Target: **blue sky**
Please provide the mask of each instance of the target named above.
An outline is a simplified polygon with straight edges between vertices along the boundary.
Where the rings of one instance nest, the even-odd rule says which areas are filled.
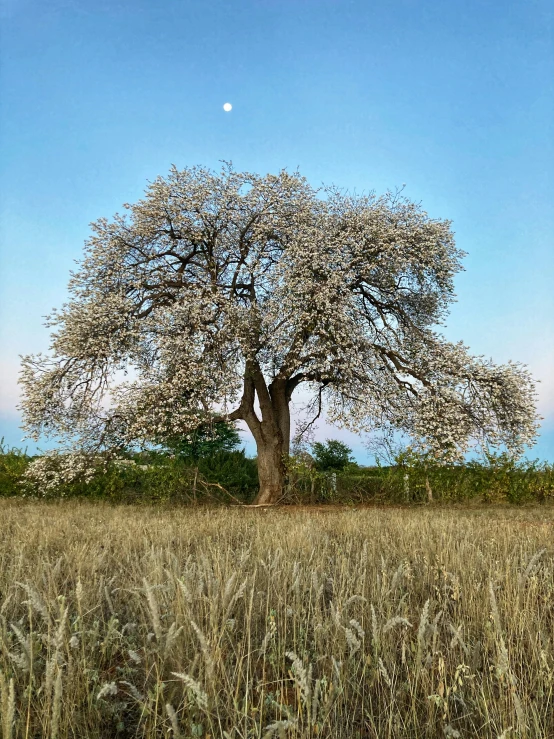
[[[112,216],[123,204],[140,198],[146,184],[174,164],[180,167],[199,164],[218,169],[220,160],[231,160],[236,169],[263,173],[297,169],[313,184],[330,183],[359,192],[384,191],[406,183],[405,195],[421,203],[431,216],[452,219],[458,246],[469,253],[456,283],[457,297],[445,333],[450,340],[464,339],[472,351],[503,363],[510,359],[526,363],[540,383],[539,408],[544,418],[541,439],[528,456],[554,461],[554,6],[547,0],[440,0],[398,0],[394,3],[365,0],[60,0],[1,0],[0,129],[2,154],[0,184],[0,437],[19,445],[17,401],[18,354],[47,350],[48,335],[41,318],[65,300],[67,279],[94,219]],[[322,425],[317,436],[347,439],[362,464],[367,457],[358,438]],[[234,107],[229,114],[222,107],[228,100]]]

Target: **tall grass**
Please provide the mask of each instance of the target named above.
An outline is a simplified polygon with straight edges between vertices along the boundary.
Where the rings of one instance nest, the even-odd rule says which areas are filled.
[[[71,501],[34,503],[7,498],[0,501],[0,656],[1,726],[5,739],[40,737],[203,737],[233,739],[252,737],[504,737],[554,737],[554,511],[552,507],[464,509],[368,509],[319,513],[287,510],[149,508]]]

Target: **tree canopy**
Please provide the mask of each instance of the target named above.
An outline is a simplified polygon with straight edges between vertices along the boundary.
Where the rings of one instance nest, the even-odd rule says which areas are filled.
[[[22,372],[24,425],[29,435],[51,434],[67,438],[73,446],[93,451],[112,450],[191,432],[216,413],[221,420],[245,420],[257,444],[262,499],[274,499],[282,483],[282,457],[288,454],[290,439],[290,399],[301,384],[310,394],[305,428],[326,408],[330,422],[360,432],[401,430],[442,459],[460,458],[471,444],[501,445],[518,455],[535,438],[538,421],[533,380],[524,366],[511,362],[503,366],[470,354],[464,343],[448,343],[438,330],[454,298],[453,279],[465,254],[455,247],[450,221],[434,219],[399,192],[357,196],[330,186],[315,189],[297,172],[263,176],[236,172],[226,163],[219,174],[200,167],[172,170],[149,185],[143,198],[112,218],[95,221],[78,270],[70,276],[70,301],[49,317],[47,325],[53,329],[50,355],[24,356]],[[125,381],[119,381],[122,371],[131,373]]]

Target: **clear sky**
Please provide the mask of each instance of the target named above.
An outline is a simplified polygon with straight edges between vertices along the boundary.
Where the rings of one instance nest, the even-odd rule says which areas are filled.
[[[89,223],[141,197],[147,181],[167,172],[172,163],[180,167],[198,164],[219,170],[220,160],[231,160],[236,169],[264,173],[298,169],[313,185],[334,184],[360,193],[375,190],[378,194],[406,183],[405,195],[421,203],[432,217],[452,219],[458,246],[469,253],[455,286],[458,298],[445,331],[448,340],[465,340],[474,354],[526,363],[540,383],[539,409],[544,417],[541,439],[529,455],[554,462],[554,6],[550,0],[379,0],[1,0],[0,347],[0,432],[10,444],[20,445],[17,377],[20,354],[47,350],[49,337],[41,318],[65,300],[67,279],[89,233]],[[321,425],[317,436],[347,439],[361,463],[368,459],[358,438]],[[231,113],[222,111],[225,101],[234,105]]]

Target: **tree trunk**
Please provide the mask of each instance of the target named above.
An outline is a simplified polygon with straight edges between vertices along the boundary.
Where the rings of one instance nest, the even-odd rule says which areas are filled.
[[[431,488],[427,473],[427,466],[425,469],[425,486],[429,504],[430,503],[433,502],[433,497],[432,488]]]
[[[254,505],[269,504],[275,504],[283,494],[286,473],[284,460],[288,457],[290,445],[290,415],[289,400],[286,393],[286,383],[274,381],[268,388],[268,402],[262,409],[264,416],[259,428],[259,432],[255,437],[257,445],[259,484],[259,491],[254,501]]]
[[[245,420],[255,439],[257,448],[259,483],[259,491],[252,505],[271,505],[276,503],[282,495],[285,481],[285,460],[288,456],[290,443],[290,398],[293,388],[288,386],[286,379],[275,379],[268,387],[256,361],[249,360],[246,367],[243,399],[237,417]],[[261,414],[261,420],[256,414],[254,408],[255,393],[258,397]]]
[[[433,496],[432,489],[430,485],[428,477],[426,476],[425,480],[425,484],[428,500],[428,502],[433,502]]]
[[[282,494],[285,476],[285,471],[283,461],[284,448],[280,439],[276,438],[266,443],[258,444],[257,452],[259,483],[259,491],[253,503],[254,505],[271,504],[275,504]]]

